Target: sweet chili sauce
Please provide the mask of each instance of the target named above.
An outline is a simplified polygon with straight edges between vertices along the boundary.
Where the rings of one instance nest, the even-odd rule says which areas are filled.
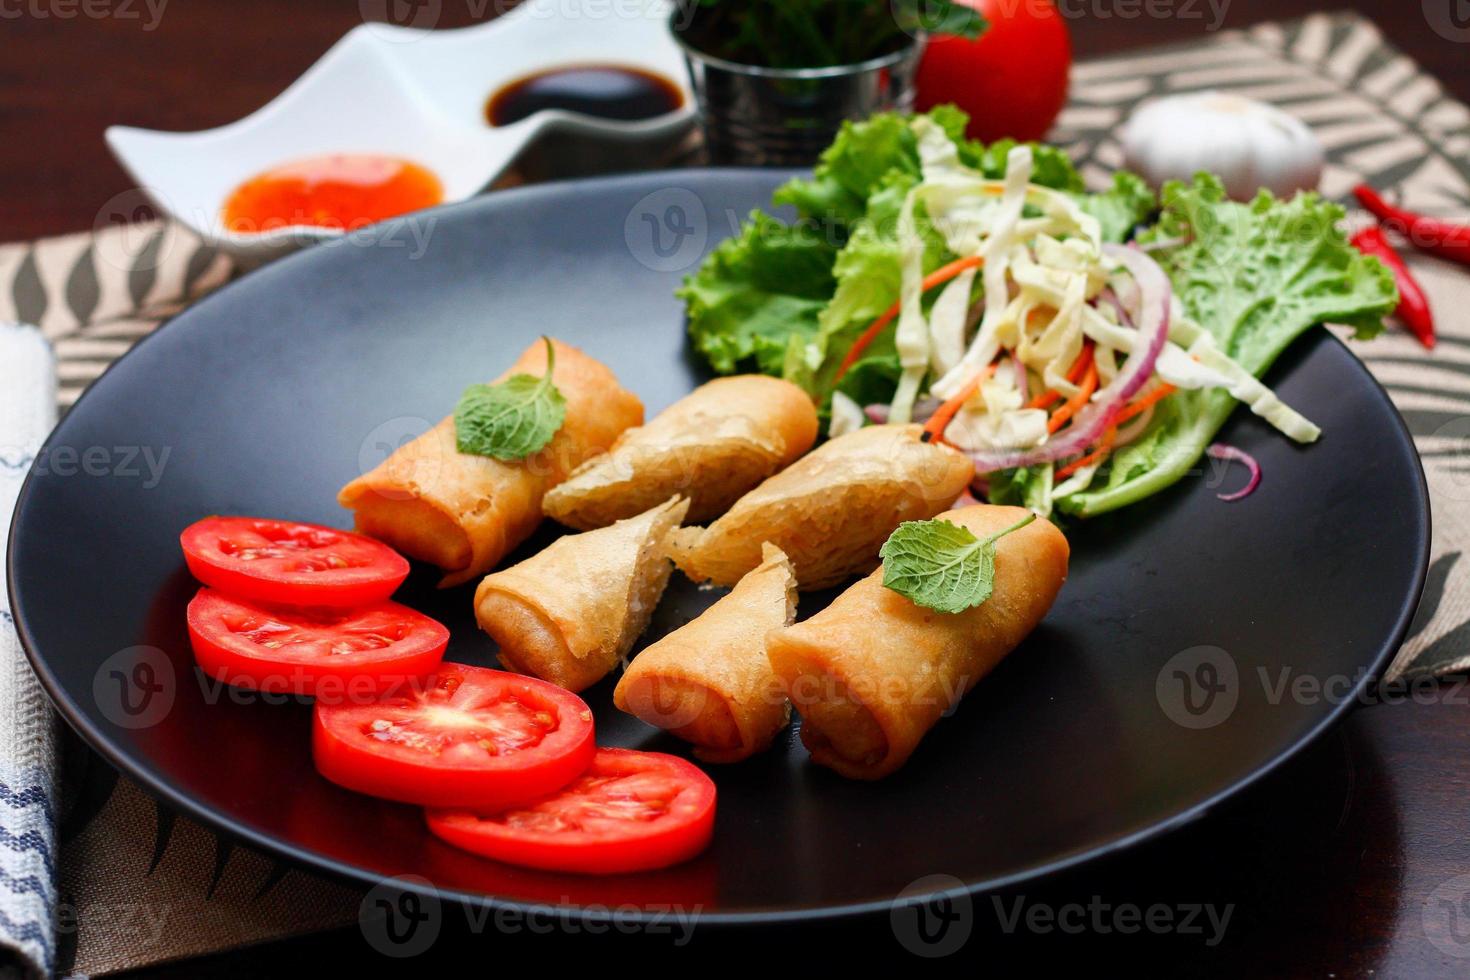
[[[409,160],[374,154],[331,154],[284,163],[247,180],[232,192],[222,210],[227,231],[253,233],[299,225],[351,229],[443,202],[443,185],[433,172]]]
[[[640,69],[610,64],[569,65],[536,73],[510,83],[493,93],[487,102],[485,116],[492,126],[507,126],[544,109],[562,109],[608,119],[628,121],[655,117],[678,109],[683,103],[683,94],[676,84],[663,76]]]

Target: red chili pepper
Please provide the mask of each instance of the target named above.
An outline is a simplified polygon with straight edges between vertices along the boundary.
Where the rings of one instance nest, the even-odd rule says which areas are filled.
[[[1361,253],[1379,258],[1392,272],[1400,294],[1400,302],[1396,310],[1397,315],[1426,348],[1432,349],[1435,344],[1434,322],[1427,297],[1396,250],[1391,245],[1380,226],[1371,226],[1355,234],[1350,241]]]
[[[1470,227],[1417,213],[1389,204],[1371,187],[1360,185],[1353,190],[1360,204],[1391,230],[1400,233],[1416,248],[1434,253],[1463,264],[1470,265]]]

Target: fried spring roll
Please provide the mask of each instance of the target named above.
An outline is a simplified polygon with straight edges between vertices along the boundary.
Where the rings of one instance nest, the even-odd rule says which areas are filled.
[[[730,586],[760,563],[763,541],[777,545],[791,559],[801,590],[827,587],[876,566],[881,545],[902,521],[929,518],[950,506],[974,476],[971,460],[948,446],[921,441],[921,426],[868,426],[835,438],[746,494],[722,517],[706,528],[684,528],[673,535],[673,552],[676,563],[691,579]]]
[[[800,624],[773,632],[767,639],[767,655],[803,719],[801,735],[814,760],[854,779],[877,779],[898,769],[944,712],[1029,634],[1047,613],[1067,577],[1069,546],[1064,536],[1051,523],[1040,519],[996,541],[994,592],[983,604],[958,614],[946,614],[920,607],[882,584],[881,568],[843,592],[830,606]],[[974,505],[939,515],[983,537],[1010,526],[1027,514],[1020,508]]]
[[[643,408],[637,397],[622,387],[607,366],[568,345],[557,342],[553,381],[566,401],[565,422],[547,446],[523,460],[504,462],[488,457],[458,453],[452,415],[398,450],[373,470],[346,485],[338,495],[341,505],[355,511],[356,529],[412,557],[437,565],[446,572],[440,587],[456,585],[481,575],[530,535],[541,520],[544,494],[590,457],[605,452],[623,431],[642,422]],[[546,368],[546,344],[538,339],[497,381],[519,374],[543,375]]]
[[[691,622],[641,651],[621,678],[614,693],[614,705],[652,725],[667,729],[695,745],[694,754],[708,762],[736,762],[768,748],[775,736],[789,722],[790,710],[785,692],[765,653],[766,633],[792,623],[796,609],[795,578],[788,558],[776,547],[766,543],[762,563],[744,576],[732,591]]]
[[[623,432],[609,454],[587,462],[545,497],[544,513],[564,524],[581,529],[600,527],[639,513],[677,493],[690,498],[689,520],[699,524],[719,516],[739,497],[810,449],[816,437],[818,422],[815,407],[804,391],[787,381],[757,374],[716,379],[698,388],[657,415],[649,424]]]
[[[678,527],[687,509],[687,501],[675,497],[641,515],[601,529],[561,537],[539,553],[511,567],[484,577],[475,594],[476,621],[498,643],[502,667],[542,678],[574,692],[583,690],[608,674],[626,654],[647,625],[673,571],[667,557],[668,533]]]

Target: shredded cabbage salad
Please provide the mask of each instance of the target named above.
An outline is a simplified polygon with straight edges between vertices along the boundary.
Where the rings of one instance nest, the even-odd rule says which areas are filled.
[[[796,205],[800,220],[786,225],[757,213],[743,235],[722,245],[680,291],[689,304],[691,337],[719,371],[751,364],[802,384],[826,410],[830,436],[878,421],[917,423],[971,457],[989,500],[1086,516],[1114,509],[1158,491],[1191,470],[1234,405],[1241,404],[1292,440],[1310,444],[1321,430],[1258,380],[1275,356],[1304,329],[1326,320],[1352,324],[1362,337],[1374,334],[1398,298],[1386,269],[1350,249],[1336,226],[1341,210],[1309,194],[1282,203],[1265,194],[1250,204],[1231,203],[1211,176],[1164,188],[1163,215],[1149,228],[1158,203],[1135,176],[1118,173],[1109,191],[1089,195],[1061,151],[1041,145],[979,145],[963,139],[964,115],[944,106],[925,116],[883,115],[845,128],[810,180],[797,180],[778,191],[777,202]]]

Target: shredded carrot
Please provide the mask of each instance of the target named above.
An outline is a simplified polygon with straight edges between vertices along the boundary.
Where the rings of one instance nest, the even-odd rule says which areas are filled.
[[[896,301],[874,321],[854,343],[842,361],[834,377],[834,382],[839,381],[856,362],[864,351],[871,345],[900,311],[900,301]],[[924,278],[921,284],[921,290],[926,291],[957,276],[962,272],[983,265],[984,259],[980,256],[972,256],[953,261],[937,269]]]
[[[1098,445],[1091,453],[1067,465],[1055,473],[1054,479],[1061,480],[1066,478],[1085,467],[1101,461],[1110,451],[1116,437],[1119,426],[1147,410],[1151,407],[1177,391],[1176,387],[1167,383],[1160,383],[1157,387],[1126,405],[1109,425]],[[1060,409],[1057,414],[1063,414]]]
[[[1175,392],[1177,388],[1169,383],[1161,383],[1160,385],[1126,405],[1114,419],[1114,424],[1119,425],[1131,419],[1140,414]]]
[[[999,362],[993,362],[979,372],[958,392],[939,407],[924,426],[922,438],[926,441],[941,439],[945,430],[966,401],[972,397],[983,382],[994,374]]]
[[[1096,448],[1090,453],[1063,467],[1054,474],[1054,480],[1064,480],[1083,468],[1099,462],[1108,455],[1116,438],[1117,432],[1117,424],[1109,424]]]
[[[1047,422],[1048,433],[1055,433],[1079,411],[1083,408],[1096,390],[1098,385],[1098,374],[1095,362],[1089,362],[1079,390],[1051,415]]]
[[[1079,382],[1088,368],[1094,362],[1094,343],[1089,340],[1084,342],[1083,348],[1069,370],[1067,377],[1068,381],[1075,384]],[[1047,408],[1062,397],[1056,390],[1048,390],[1033,398],[1025,407],[1029,408]]]

